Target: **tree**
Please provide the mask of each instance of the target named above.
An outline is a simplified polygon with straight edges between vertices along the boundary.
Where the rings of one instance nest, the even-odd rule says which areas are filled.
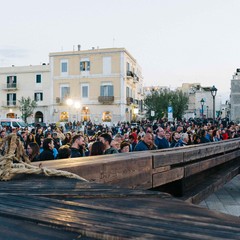
[[[176,118],[181,119],[184,113],[184,112],[187,108],[188,100],[188,96],[181,91],[171,91],[167,89],[162,90],[158,90],[152,89],[150,94],[146,96],[144,100],[144,104],[147,111],[148,118],[152,118],[150,113],[153,111],[155,112],[155,117],[153,118],[162,118],[167,115],[169,106],[172,106],[173,110],[173,117]]]
[[[21,116],[25,123],[26,121],[27,123],[27,118],[32,115],[34,110],[37,106],[37,102],[35,100],[31,100],[31,98],[29,97],[26,98],[22,97],[21,100],[18,100],[20,105],[19,108],[20,112],[21,110],[22,115],[23,116]]]

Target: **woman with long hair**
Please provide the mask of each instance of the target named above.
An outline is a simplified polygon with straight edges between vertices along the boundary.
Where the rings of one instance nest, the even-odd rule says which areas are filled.
[[[97,141],[93,143],[91,147],[90,156],[103,155],[104,153],[105,148],[103,143],[99,141]]]
[[[29,159],[31,162],[38,161],[39,156],[40,152],[40,149],[38,144],[34,142],[30,142],[27,146],[27,151],[29,158]]]

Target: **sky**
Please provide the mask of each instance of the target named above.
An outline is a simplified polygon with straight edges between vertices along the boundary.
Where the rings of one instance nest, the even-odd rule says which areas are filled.
[[[52,52],[77,50],[77,45],[80,44],[83,51],[95,47],[103,48],[120,47],[126,48],[141,66],[145,86],[167,86],[173,89],[180,86],[184,83],[199,83],[203,86],[216,86],[218,90],[218,95],[224,99],[229,99],[231,79],[237,68],[240,68],[240,26],[240,0],[70,0],[66,1],[60,0],[43,0],[39,1],[25,0],[10,0],[6,1],[0,0],[1,4],[0,13],[0,67],[15,65],[16,66],[36,65],[49,62],[49,53]]]

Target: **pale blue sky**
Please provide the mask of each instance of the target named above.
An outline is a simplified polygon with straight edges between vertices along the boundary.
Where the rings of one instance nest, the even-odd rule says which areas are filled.
[[[0,15],[0,27],[1,31],[0,46],[0,66],[39,64],[43,62],[48,62],[48,56],[49,52],[72,50],[74,45],[81,44],[82,49],[88,49],[99,46],[100,48],[117,47],[124,47],[134,56],[142,67],[145,85],[155,85],[175,87],[181,86],[182,82],[199,82],[204,86],[216,85],[220,94],[226,98],[230,92],[230,81],[235,70],[239,67],[240,45],[240,35],[239,31],[240,19],[240,0],[84,0],[43,0],[39,1],[25,0],[10,0],[1,2]]]

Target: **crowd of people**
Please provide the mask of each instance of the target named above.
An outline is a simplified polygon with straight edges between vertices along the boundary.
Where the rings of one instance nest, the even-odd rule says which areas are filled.
[[[71,123],[66,123],[65,126],[58,127],[54,124],[44,127],[38,125],[30,130],[28,128],[20,129],[0,128],[0,144],[6,136],[11,133],[16,133],[22,142],[26,152],[31,162],[59,159],[74,158],[107,154],[119,154],[128,152],[153,150],[170,148],[183,147],[188,145],[205,143],[219,141],[223,141],[228,139],[240,137],[240,126],[231,122],[225,125],[220,122],[214,124],[206,121],[201,123],[197,123],[193,121],[180,121],[173,123],[161,120],[152,122],[146,120],[133,124],[127,122],[115,124],[111,127],[101,124],[94,124],[90,121],[83,124],[81,122],[77,124]],[[0,153],[4,156],[4,146],[0,145]]]

